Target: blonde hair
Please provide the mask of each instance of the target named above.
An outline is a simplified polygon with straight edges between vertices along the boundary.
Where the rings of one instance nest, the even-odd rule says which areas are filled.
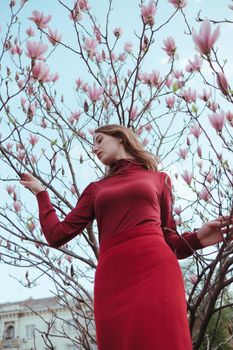
[[[145,150],[141,142],[140,142],[136,133],[130,129],[126,127],[121,125],[112,124],[110,125],[105,125],[95,129],[95,133],[101,133],[115,137],[121,139],[124,147],[127,152],[134,157],[136,162],[146,168],[144,169],[157,171],[157,164],[155,156],[152,153]],[[114,170],[114,163],[109,169],[108,176],[113,175],[115,168]]]

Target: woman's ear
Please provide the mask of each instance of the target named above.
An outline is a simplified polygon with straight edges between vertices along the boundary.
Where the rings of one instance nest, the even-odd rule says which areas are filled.
[[[119,142],[119,143],[123,143],[123,141],[121,137],[117,137],[117,138]]]

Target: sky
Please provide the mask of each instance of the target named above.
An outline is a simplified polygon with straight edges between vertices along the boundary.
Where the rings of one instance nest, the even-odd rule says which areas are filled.
[[[0,262],[1,289],[0,292],[0,303],[16,301],[31,297],[36,298],[45,297],[52,294],[53,284],[46,279],[40,279],[38,287],[30,289],[23,287],[17,280],[24,280],[25,270],[14,267],[6,266]],[[64,91],[64,95],[66,99],[66,104],[72,109],[76,109],[77,102],[74,94],[75,80],[79,77],[84,78],[86,74],[83,68],[81,60],[73,59],[71,54],[63,55],[63,51],[58,48],[55,54],[50,57],[49,61],[52,72],[58,71],[60,76],[58,83],[58,91]],[[76,43],[72,41],[72,26],[67,14],[59,4],[57,0],[42,0],[38,2],[37,0],[28,0],[20,18],[22,30],[34,25],[28,19],[33,10],[43,11],[46,15],[51,14],[52,16],[51,27],[58,30],[74,48]],[[112,4],[113,10],[110,20],[110,27],[113,29],[117,27],[123,27],[124,41],[135,41],[134,30],[140,31],[140,22],[138,6],[138,1],[134,0],[128,1],[114,0]],[[228,7],[232,1],[202,0],[188,0],[188,6],[185,10],[187,17],[191,22],[194,27],[197,31],[200,25],[194,22],[199,10],[201,10],[200,15],[204,18],[206,17],[218,20],[222,20],[227,17],[228,19],[233,20],[233,12]],[[176,21],[176,26],[171,25],[165,28],[158,37],[156,45],[162,46],[162,40],[169,35],[174,35],[179,49],[178,54],[182,58],[179,64],[185,64],[190,56],[190,50],[192,50],[192,57],[195,53],[195,46],[184,40],[179,26],[179,22]],[[233,53],[229,45],[228,37],[232,37],[233,31],[232,27],[223,25],[221,36],[222,44],[219,48],[224,57],[228,57],[226,69],[228,73],[228,78],[232,78],[233,74],[233,69],[231,63]],[[97,1],[91,0],[90,4],[101,26],[105,22],[108,0]],[[0,37],[3,33],[10,18],[9,5],[9,0],[2,0],[0,18],[0,23],[2,30]],[[158,67],[162,70],[167,62],[167,58],[165,54],[159,56],[155,54],[154,58],[146,63],[148,70],[152,70],[154,66]],[[156,20],[159,24],[168,13],[172,11],[172,6],[165,0],[161,1],[160,11],[157,15]],[[80,175],[83,179],[83,187],[93,179],[93,174],[89,175],[84,172]],[[5,65],[11,66],[10,59]],[[16,0],[17,6],[21,0]],[[71,5],[74,1],[67,1]]]

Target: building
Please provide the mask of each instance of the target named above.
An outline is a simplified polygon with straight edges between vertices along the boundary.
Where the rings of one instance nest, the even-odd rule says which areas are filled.
[[[68,350],[87,349],[96,350],[95,339],[95,334],[92,310],[82,303],[66,303],[57,297],[49,297],[51,298],[35,299],[31,298],[25,301],[0,304],[0,350]]]

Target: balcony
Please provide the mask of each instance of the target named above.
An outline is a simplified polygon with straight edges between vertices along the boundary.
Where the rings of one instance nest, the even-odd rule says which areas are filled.
[[[16,338],[11,338],[13,339],[4,339],[0,340],[0,349],[8,349],[8,348],[13,350],[14,349],[19,349],[20,345],[20,339]]]

